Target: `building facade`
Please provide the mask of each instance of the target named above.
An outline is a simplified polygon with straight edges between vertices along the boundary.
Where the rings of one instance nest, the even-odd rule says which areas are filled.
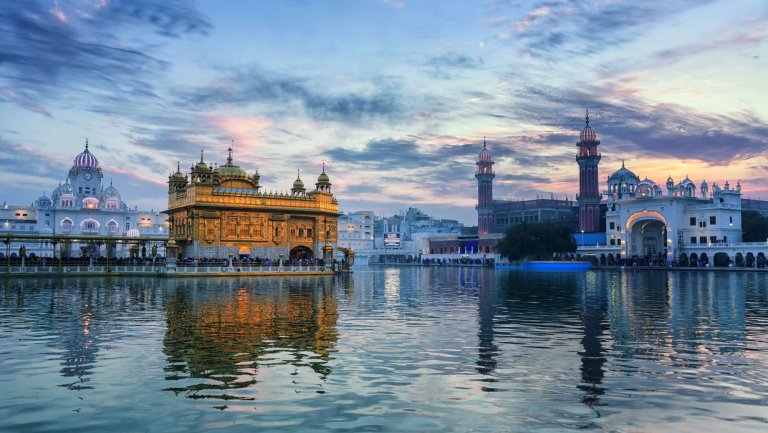
[[[257,171],[251,176],[233,162],[231,148],[226,163],[215,168],[204,161],[202,151],[200,160],[191,169],[188,175],[181,173],[180,168],[168,178],[168,211],[171,236],[178,245],[182,256],[200,258],[224,258],[237,255],[271,259],[286,258],[297,259],[330,257],[337,241],[338,217],[338,203],[331,191],[331,182],[323,167],[313,190],[308,193],[299,175],[294,182],[290,194],[265,192],[259,182],[260,176]]]
[[[376,221],[375,214],[371,211],[357,211],[338,216],[338,245],[345,248],[352,249],[356,252],[356,263],[363,264],[367,264],[369,257],[375,253],[374,244],[374,222]],[[337,254],[337,258],[344,256],[340,250]]]
[[[54,189],[48,197],[45,193],[30,206],[3,206],[4,216],[0,234],[59,235],[76,237],[80,235],[126,237],[150,236],[156,238],[167,237],[167,217],[153,210],[140,212],[137,207],[129,208],[112,182],[105,189],[104,174],[97,158],[90,150],[86,140],[85,149],[75,157],[65,182]],[[110,243],[109,250],[106,243],[61,242],[56,247],[46,240],[35,241],[14,241],[11,250],[16,251],[23,244],[27,253],[42,257],[52,257],[60,254],[64,257],[96,257],[108,254],[113,258],[131,255],[131,246],[126,243]],[[163,249],[160,243],[159,247],[161,256]]]
[[[622,166],[607,178],[607,189],[604,193],[606,207],[604,244],[590,245],[583,241],[578,253],[592,255],[601,262],[616,262],[625,258],[662,258],[682,264],[715,265],[716,259],[721,267],[733,264],[740,266],[754,264],[761,256],[764,264],[768,243],[746,244],[742,242],[742,202],[740,181],[734,187],[727,181],[721,186],[714,182],[711,186],[704,180],[698,186],[688,177],[676,183],[670,175],[664,184],[659,184],[647,178],[642,179],[627,168],[622,160]]]
[[[510,200],[499,200],[494,202],[493,210],[495,231],[499,233],[504,233],[510,226],[524,222],[537,222],[546,221],[559,223],[575,227],[578,223],[578,216],[576,212],[575,203],[567,199],[564,200],[552,198],[540,198],[516,201]]]
[[[478,213],[478,235],[497,234],[504,233],[510,226],[524,222],[550,222],[572,226],[575,230],[579,222],[579,208],[574,201],[566,199],[556,199],[553,195],[548,199],[539,197],[535,199],[521,200],[506,200],[494,199],[492,183],[495,176],[493,169],[494,162],[491,154],[484,139],[483,147],[476,162],[477,169],[475,175],[478,182],[478,199],[476,208]],[[597,227],[600,227],[599,219],[601,208],[598,194],[597,207],[598,223]],[[596,173],[596,169],[590,169],[590,173]],[[597,146],[592,141],[589,146]]]
[[[734,188],[726,181],[722,188],[715,182],[710,190],[706,180],[698,187],[687,177],[677,184],[669,177],[664,188],[647,178],[642,181],[622,164],[621,168],[608,178],[606,228],[607,247],[611,247],[624,257],[649,257],[661,255],[677,258],[688,250],[702,246],[711,247],[717,244],[740,243],[742,239],[741,222],[741,184]]]

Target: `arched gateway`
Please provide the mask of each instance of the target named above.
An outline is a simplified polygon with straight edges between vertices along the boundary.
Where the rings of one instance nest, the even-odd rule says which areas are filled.
[[[667,221],[663,215],[658,212],[644,210],[630,215],[626,222],[627,238],[626,254],[629,256],[653,256],[667,253]]]
[[[293,260],[294,259],[307,259],[313,257],[312,250],[305,246],[298,246],[290,250],[289,258]]]

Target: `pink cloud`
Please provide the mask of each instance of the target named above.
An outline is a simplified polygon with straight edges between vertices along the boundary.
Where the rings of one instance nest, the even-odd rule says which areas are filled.
[[[210,123],[216,128],[220,129],[224,134],[230,136],[235,143],[236,149],[247,150],[252,150],[259,147],[265,142],[264,131],[273,126],[273,121],[261,118],[245,116],[215,116],[210,119]]]

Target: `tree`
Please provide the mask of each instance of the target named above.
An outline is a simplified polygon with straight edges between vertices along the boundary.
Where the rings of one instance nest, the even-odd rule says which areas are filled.
[[[764,242],[768,240],[768,218],[756,211],[751,210],[742,211],[742,229],[743,233],[742,242]]]
[[[530,223],[524,222],[509,227],[503,238],[496,247],[501,256],[513,260],[517,260],[525,258],[549,258],[555,253],[576,252],[576,246],[571,227],[564,225],[558,225],[550,223]]]

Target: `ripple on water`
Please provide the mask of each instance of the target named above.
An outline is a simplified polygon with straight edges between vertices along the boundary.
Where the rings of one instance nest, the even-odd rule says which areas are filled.
[[[341,431],[650,431],[663,425],[671,431],[748,431],[768,428],[763,408],[768,405],[768,275],[739,273],[644,272],[530,273],[471,268],[395,268],[369,270],[338,278],[230,279],[45,279],[0,281],[0,383],[4,391],[0,397],[0,431],[197,431],[226,430]]]

